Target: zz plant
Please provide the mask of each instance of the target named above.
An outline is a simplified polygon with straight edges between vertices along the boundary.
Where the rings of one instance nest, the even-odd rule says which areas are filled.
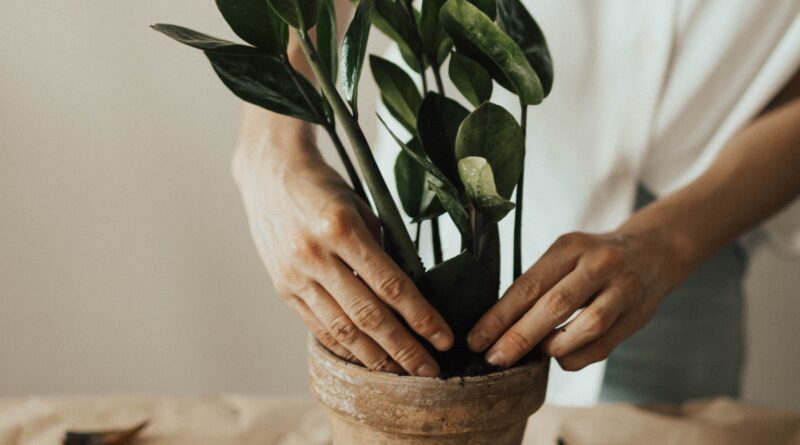
[[[235,33],[249,45],[237,44],[174,25],[155,24],[155,29],[178,41],[203,51],[223,83],[241,99],[272,111],[319,125],[330,135],[356,192],[367,200],[367,189],[383,226],[385,250],[413,280],[450,325],[457,339],[453,350],[438,357],[444,373],[467,375],[481,359],[469,353],[464,340],[468,331],[498,298],[500,275],[500,242],[497,224],[516,207],[513,268],[515,278],[521,274],[522,193],[511,196],[523,186],[527,109],[542,102],[553,86],[553,67],[543,32],[519,0],[360,0],[339,49],[334,0],[216,0],[219,10]],[[358,120],[357,95],[370,32],[374,26],[397,43],[408,70],[375,55],[368,57],[371,70],[388,113],[412,136],[406,139],[391,133],[400,148],[394,167],[398,194],[404,211],[416,224],[416,236],[413,240],[374,158]],[[461,234],[462,252],[453,258],[442,260],[438,219],[446,212]],[[293,68],[286,53],[290,30],[294,32],[315,76],[319,90]],[[420,225],[426,222],[432,227],[435,266],[426,271],[418,254]],[[518,96],[522,112],[519,121],[504,108],[490,101],[496,83]],[[442,79],[442,68],[449,59],[449,78],[472,109],[447,96]],[[366,191],[337,132],[337,121],[346,134],[366,185]],[[435,79],[435,91],[430,90],[428,73]]]

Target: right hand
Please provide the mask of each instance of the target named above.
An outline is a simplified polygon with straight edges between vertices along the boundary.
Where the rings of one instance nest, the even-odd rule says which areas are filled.
[[[235,174],[243,195],[253,237],[261,257],[281,298],[296,311],[321,343],[343,358],[359,361],[370,369],[432,377],[439,374],[439,366],[427,351],[395,316],[402,317],[409,327],[439,350],[447,350],[453,345],[453,334],[443,319],[420,293],[411,279],[392,261],[379,244],[380,223],[370,209],[342,178],[316,154],[316,148],[286,146],[286,136],[282,142],[271,138],[255,138],[243,143],[281,144],[280,150],[258,149],[258,161],[236,159]],[[287,142],[313,144],[306,135]],[[272,156],[279,152],[282,160],[266,160],[268,150]]]

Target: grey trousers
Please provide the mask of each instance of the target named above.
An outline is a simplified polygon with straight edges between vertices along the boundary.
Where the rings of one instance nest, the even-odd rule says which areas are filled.
[[[619,346],[609,358],[601,394],[601,401],[650,402],[680,403],[687,400],[717,396],[739,397],[740,393],[740,378],[744,360],[743,281],[747,266],[747,254],[741,246],[735,243],[727,246],[691,274],[686,282],[667,296],[650,323]],[[644,190],[640,190],[637,206],[645,205],[654,198]]]

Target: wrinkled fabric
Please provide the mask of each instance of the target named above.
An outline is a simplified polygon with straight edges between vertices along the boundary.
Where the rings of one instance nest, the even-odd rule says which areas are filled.
[[[644,1],[523,0],[544,30],[554,59],[555,80],[552,92],[542,105],[530,108],[524,193],[523,264],[532,265],[559,235],[572,231],[602,232],[615,229],[632,214],[639,182],[660,197],[690,183],[709,167],[729,140],[764,108],[800,67],[800,0],[684,0]],[[551,400],[571,404],[590,404],[596,402],[603,377],[603,364],[596,364],[579,373],[566,375],[553,365]],[[761,227],[762,238],[787,254],[800,254],[800,199]],[[393,183],[392,166],[398,149],[382,129],[376,147],[383,171]],[[443,225],[445,257],[453,256],[460,247],[459,233],[445,216]],[[512,259],[513,217],[501,222],[502,258]],[[499,87],[491,100],[519,113],[516,98]],[[430,265],[429,232],[424,227],[422,255]],[[511,283],[510,262],[503,264],[503,286]],[[458,96],[449,82],[445,87],[452,96]],[[388,57],[400,60],[395,48]]]

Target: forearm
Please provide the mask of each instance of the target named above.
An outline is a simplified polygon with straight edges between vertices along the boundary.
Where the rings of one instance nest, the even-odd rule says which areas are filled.
[[[800,194],[800,99],[788,101],[764,114],[731,140],[714,164],[701,177],[677,192],[658,201],[634,215],[620,230],[620,234],[651,232],[667,238],[675,256],[678,274],[686,274],[725,244],[735,239],[775,213]]]

